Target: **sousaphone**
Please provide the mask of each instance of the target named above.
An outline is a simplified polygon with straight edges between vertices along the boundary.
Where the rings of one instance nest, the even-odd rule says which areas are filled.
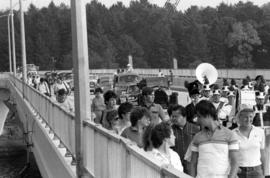
[[[216,81],[218,77],[218,73],[216,69],[212,64],[208,63],[200,63],[202,64],[198,65],[195,72],[197,80],[202,84],[206,83],[205,82],[205,78],[207,78],[209,82],[209,85],[214,84]]]

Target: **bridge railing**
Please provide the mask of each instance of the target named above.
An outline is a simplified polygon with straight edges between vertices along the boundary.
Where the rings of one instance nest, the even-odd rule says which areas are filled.
[[[106,178],[135,178],[139,177],[154,178],[174,178],[178,177],[183,178],[190,178],[190,176],[180,172],[171,167],[165,167],[158,161],[154,159],[146,152],[139,148],[133,143],[109,131],[94,123],[88,118],[83,124],[83,133],[84,141],[83,145],[84,151],[83,156],[85,161],[84,164],[85,168],[89,174],[89,177]],[[10,81],[12,81],[19,91],[24,92],[24,97],[33,107],[40,116],[46,121],[48,125],[64,144],[71,153],[75,156],[75,140],[74,115],[69,113],[64,110],[51,99],[41,94],[33,88],[27,85],[22,84],[22,81],[13,76],[10,76]]]
[[[38,113],[47,124],[54,132],[60,139],[62,143],[63,144],[67,147],[70,152],[75,155],[75,125],[74,116],[70,113],[68,113],[65,111],[52,99],[40,93],[39,91],[32,87],[23,83],[21,80],[11,75],[11,79],[14,84],[23,94],[25,98],[32,106]]]

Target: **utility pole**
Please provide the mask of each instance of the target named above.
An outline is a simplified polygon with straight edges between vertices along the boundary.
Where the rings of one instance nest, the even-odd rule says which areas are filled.
[[[10,14],[8,14],[8,19],[7,17],[8,23],[7,21],[8,25],[8,37],[9,51],[9,71],[11,74],[12,70],[12,62],[11,51],[11,47],[10,32]]]
[[[74,79],[74,83],[75,89],[74,87],[75,107],[75,138],[76,148],[75,146],[76,154],[76,172],[78,178],[82,178],[85,174],[84,167],[84,159],[83,152],[84,154],[83,145],[83,132],[82,128],[83,120],[89,119],[91,115],[90,106],[89,70],[88,53],[87,32],[86,19],[86,10],[85,5],[82,0],[71,0],[71,13],[72,35],[72,55],[73,59]]]
[[[24,16],[23,7],[22,0],[19,0],[20,4],[20,19],[21,35],[21,43],[22,59],[22,71],[23,81],[25,84],[27,80],[26,67],[26,55],[25,38],[25,33]]]
[[[13,11],[12,0],[10,0],[10,7],[11,23],[11,28],[12,44],[13,60],[13,68],[14,76],[16,76],[16,56],[15,52],[16,54],[15,42],[14,27],[14,16]]]

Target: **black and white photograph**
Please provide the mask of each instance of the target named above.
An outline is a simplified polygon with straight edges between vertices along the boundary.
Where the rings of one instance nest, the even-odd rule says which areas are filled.
[[[270,178],[270,1],[266,0],[73,0],[0,0],[0,178]]]

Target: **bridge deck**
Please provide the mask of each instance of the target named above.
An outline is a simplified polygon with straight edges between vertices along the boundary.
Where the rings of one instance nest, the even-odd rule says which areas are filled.
[[[28,86],[23,84],[20,80],[10,75],[2,75],[0,79],[0,87],[9,89],[11,95],[16,102],[16,106],[25,130],[27,130],[29,139],[33,144],[32,150],[36,159],[43,178],[50,177],[76,177],[75,154],[75,119],[73,114],[67,112],[49,98],[41,94],[36,90]],[[129,141],[95,124],[88,118],[83,124],[84,141],[83,146],[84,151],[83,156],[85,158],[84,167],[88,177],[107,178],[126,178],[147,177],[152,178],[160,177],[173,178],[175,177],[186,178],[191,177],[170,167],[166,168],[154,160],[147,154]]]

